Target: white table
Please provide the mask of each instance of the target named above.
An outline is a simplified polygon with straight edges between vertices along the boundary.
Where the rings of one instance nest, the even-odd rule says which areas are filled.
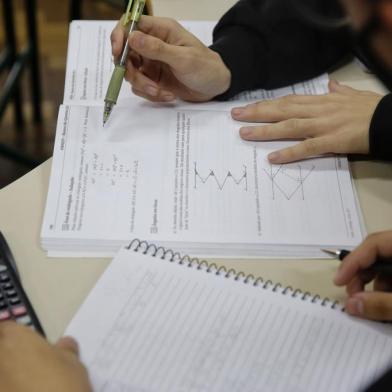
[[[17,261],[25,288],[34,306],[50,340],[55,340],[62,334],[66,326],[96,281],[109,263],[109,259],[49,259],[40,247],[40,232],[49,178],[51,161],[50,160],[27,175],[0,191],[0,229],[5,235]],[[334,299],[344,299],[344,292],[332,285],[332,278],[336,270],[337,262],[328,260],[311,260],[235,261],[231,260],[223,263],[229,267],[287,285]],[[356,162],[351,165],[367,229],[370,232],[392,228],[392,165],[372,162]],[[233,1],[218,2],[220,9],[216,4],[216,9],[211,9],[211,0],[205,0],[196,2],[180,0],[155,0],[155,13],[168,15],[169,9],[174,10],[172,16],[181,19],[196,19],[200,18],[217,19]],[[382,88],[371,76],[361,71],[356,65],[352,64],[341,69],[331,76],[356,88],[367,89],[381,92]]]

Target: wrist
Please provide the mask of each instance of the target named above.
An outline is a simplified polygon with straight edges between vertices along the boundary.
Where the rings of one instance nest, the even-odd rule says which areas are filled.
[[[224,92],[228,91],[231,85],[231,81],[232,77],[231,71],[229,69],[223,61],[220,55],[216,52],[214,52],[217,57],[218,57],[218,61],[220,62],[220,89],[217,93],[216,95],[220,95],[226,93]]]
[[[210,61],[210,66],[206,69],[210,69],[211,71],[206,81],[208,86],[209,86],[208,90],[209,99],[213,99],[215,97],[225,93],[227,91],[228,91],[231,85],[232,76],[231,72],[222,59],[220,54],[210,49],[208,49],[210,53],[209,57]],[[211,68],[211,63],[213,65]]]

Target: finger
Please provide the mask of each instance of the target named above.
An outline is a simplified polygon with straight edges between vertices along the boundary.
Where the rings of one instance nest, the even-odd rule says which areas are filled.
[[[347,284],[346,291],[349,296],[353,296],[357,293],[362,292],[365,290],[365,286],[375,278],[376,274],[371,272],[365,272],[361,273],[357,274],[359,275],[355,275],[353,279]]]
[[[116,26],[114,30],[112,31],[111,36],[112,54],[116,59],[120,56],[124,46],[124,43],[126,39],[126,33],[124,28],[122,26],[120,21]]]
[[[132,63],[135,68],[140,70],[142,72],[140,69],[143,65],[143,58],[135,52],[133,50],[129,55],[129,59]]]
[[[376,320],[384,321],[388,320],[392,320],[392,294],[383,292],[363,292],[349,298],[346,302],[346,310],[349,314],[369,319]]]
[[[387,258],[392,255],[392,231],[387,231],[385,232],[377,233],[368,236],[365,241],[348,255],[340,266],[334,280],[335,284],[339,286],[342,286],[348,283],[359,271],[370,267],[375,261],[378,256]]]
[[[166,103],[174,101],[177,97],[172,93],[168,91],[159,91],[157,95],[156,96],[152,96],[142,91],[133,88],[132,90],[134,94],[138,96],[146,99],[152,102],[162,103]]]
[[[159,93],[159,88],[158,84],[146,76],[141,72],[135,68],[130,59],[127,59],[126,72],[124,77],[132,86],[134,88],[140,91],[144,91],[147,94],[151,96],[157,96]]]
[[[319,122],[307,119],[290,119],[273,124],[260,126],[242,127],[240,130],[240,136],[246,140],[263,141],[285,139],[295,139],[311,137],[315,136],[319,127]]]
[[[307,139],[293,146],[277,151],[271,153],[267,156],[271,164],[280,164],[292,162],[302,160],[306,158],[312,157],[331,152],[333,152],[331,146],[331,138],[327,136],[318,137]]]
[[[329,89],[331,93],[338,93],[348,95],[354,95],[358,93],[359,91],[352,88],[348,86],[340,84],[339,82],[335,80],[331,80],[329,83]]]
[[[392,292],[392,279],[390,276],[386,276],[382,275],[379,274],[375,279],[374,284],[374,291],[381,291],[388,292]]]
[[[147,60],[143,61],[143,65],[140,70],[142,73],[152,80],[157,83],[160,81],[162,72],[162,68],[160,63],[155,61],[146,59]]]
[[[293,95],[273,100],[260,102],[242,107],[234,108],[231,113],[233,118],[238,121],[259,122],[274,122],[281,121],[293,118],[310,118],[323,116],[328,109],[325,105],[327,99],[323,96],[308,96]]]
[[[142,32],[146,34],[151,35],[169,44],[176,45],[191,45],[192,43],[199,42],[197,38],[190,33],[182,26],[175,20],[170,18],[147,16],[142,16],[138,24],[138,29]]]
[[[67,336],[62,338],[56,343],[56,347],[60,348],[61,349],[72,353],[76,355],[77,356],[79,356],[79,346],[75,339],[72,338]]]
[[[139,54],[147,59],[160,61],[169,65],[172,67],[179,67],[184,60],[188,60],[188,48],[173,45],[165,43],[164,41],[155,37],[147,35],[139,31],[136,31],[131,34],[128,40],[129,46]]]

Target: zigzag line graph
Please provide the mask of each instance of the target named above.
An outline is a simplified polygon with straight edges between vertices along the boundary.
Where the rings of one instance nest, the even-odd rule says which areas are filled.
[[[304,185],[306,181],[314,170],[316,166],[312,165],[309,169],[305,169],[301,164],[296,164],[295,167],[297,170],[298,175],[294,175],[288,172],[289,169],[287,165],[281,165],[274,169],[274,167],[270,166],[269,170],[263,168],[263,170],[270,180],[271,181],[272,199],[276,200],[278,191],[286,200],[290,201],[295,195],[299,193],[302,200],[305,200],[305,190]],[[282,181],[286,185],[284,186],[282,185]]]
[[[226,176],[222,179],[219,178],[212,169],[209,169],[209,174],[205,176],[201,175],[198,169],[197,163],[194,161],[194,188],[197,189],[199,184],[205,185],[208,181],[212,181],[216,183],[218,190],[223,191],[226,185],[230,182],[237,186],[243,185],[243,190],[246,191],[248,190],[248,180],[247,167],[243,164],[243,171],[241,176],[237,177],[230,171],[227,171]]]

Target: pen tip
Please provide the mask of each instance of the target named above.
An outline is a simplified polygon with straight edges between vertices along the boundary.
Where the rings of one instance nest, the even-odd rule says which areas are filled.
[[[337,257],[339,256],[339,251],[335,250],[325,249],[321,249],[323,252],[327,254],[332,256]]]

